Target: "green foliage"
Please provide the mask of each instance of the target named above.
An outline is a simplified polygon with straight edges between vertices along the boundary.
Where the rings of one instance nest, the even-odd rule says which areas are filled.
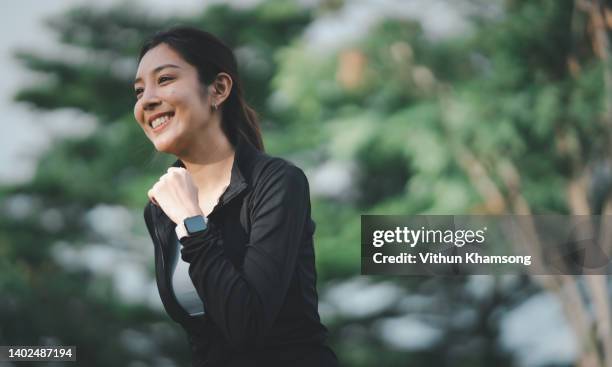
[[[78,344],[81,366],[129,365],[135,359],[152,366],[156,358],[165,357],[186,365],[189,353],[181,331],[161,315],[141,306],[124,304],[112,291],[111,279],[93,273],[63,269],[51,255],[58,240],[77,248],[88,240],[100,240],[81,220],[88,210],[100,203],[124,205],[139,214],[146,200],[146,191],[174,157],[158,156],[132,117],[133,95],[131,84],[141,41],[155,31],[178,23],[200,26],[235,47],[248,99],[262,117],[266,150],[271,154],[295,158],[313,170],[326,159],[352,163],[358,168],[352,183],[358,195],[350,199],[312,197],[312,213],[317,226],[315,237],[320,293],[360,273],[360,214],[447,214],[482,213],[489,199],[478,188],[474,180],[489,179],[503,195],[509,196],[508,171],[520,177],[519,189],[534,213],[568,213],[566,189],[578,166],[596,166],[607,159],[611,133],[605,121],[604,66],[584,42],[583,22],[576,21],[572,1],[507,1],[499,18],[475,17],[473,32],[433,42],[416,20],[384,19],[361,39],[325,53],[312,47],[303,36],[304,29],[319,17],[341,6],[342,2],[323,2],[318,9],[303,9],[292,2],[272,0],[244,10],[216,4],[188,18],[156,18],[127,5],[103,11],[81,7],[57,16],[48,23],[60,41],[84,55],[69,61],[22,50],[16,57],[29,69],[46,77],[40,84],[21,88],[15,99],[45,110],[71,107],[94,115],[100,123],[92,136],[58,143],[41,158],[34,180],[24,185],[3,188],[2,199],[21,193],[37,199],[37,209],[22,219],[3,214],[0,223],[0,293],[9,295],[0,299],[0,342],[7,344],[38,344],[49,335],[64,344]],[[412,295],[435,298],[437,307],[422,314],[444,332],[441,340],[420,351],[393,349],[378,336],[377,321],[411,312],[393,304],[373,314],[362,316],[335,314],[325,321],[331,329],[331,342],[346,366],[400,365],[407,360],[416,365],[510,366],[513,361],[497,347],[499,315],[532,291],[524,283],[485,302],[464,292],[464,279],[393,278],[392,282]],[[126,332],[150,334],[158,354],[145,355],[129,348],[116,336]],[[479,315],[473,323],[458,327],[451,323],[453,308],[469,310]],[[59,229],[43,225],[39,214],[46,210],[59,210],[64,224]],[[593,208],[600,208],[610,183],[602,179],[592,194]],[[581,65],[578,72],[571,73],[567,64],[572,57]],[[484,169],[475,177],[467,172],[477,162]]]

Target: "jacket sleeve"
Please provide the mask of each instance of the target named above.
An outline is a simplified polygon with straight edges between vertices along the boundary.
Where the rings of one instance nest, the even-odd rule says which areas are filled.
[[[266,164],[254,188],[251,227],[242,269],[237,269],[225,256],[223,250],[224,239],[215,223],[209,220],[209,228],[202,233],[181,239],[183,260],[190,263],[189,273],[199,295],[203,299],[209,316],[222,331],[231,345],[238,350],[256,346],[272,325],[283,303],[296,266],[296,261],[310,207],[308,181],[301,169],[279,159]]]
[[[144,206],[143,214],[146,226],[150,236],[153,241],[155,241],[154,228],[154,226],[151,218],[152,216],[150,204],[150,202],[146,202],[148,203]]]

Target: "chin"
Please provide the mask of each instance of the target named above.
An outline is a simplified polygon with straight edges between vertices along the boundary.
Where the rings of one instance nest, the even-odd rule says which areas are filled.
[[[156,137],[152,139],[151,140],[155,148],[158,152],[166,153],[170,153],[173,149],[172,150],[173,145],[174,145],[172,141],[169,141],[169,139],[165,139],[158,137]]]
[[[154,144],[155,148],[158,152],[169,154],[174,154],[174,153],[176,150],[173,144]]]
[[[169,126],[168,129],[160,134],[151,133],[149,137],[154,146],[157,151],[170,154],[174,154],[180,151],[183,146],[188,145],[189,138],[188,137],[190,133],[189,131],[185,131],[178,125],[176,126]]]
[[[175,137],[171,139],[163,139],[153,140],[153,144],[154,144],[156,150],[159,152],[176,155],[180,150],[180,148],[181,144],[178,144],[178,142]]]

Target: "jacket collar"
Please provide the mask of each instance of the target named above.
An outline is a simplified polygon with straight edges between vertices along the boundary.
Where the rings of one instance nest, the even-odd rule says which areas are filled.
[[[219,200],[219,205],[223,205],[236,196],[251,184],[253,180],[253,168],[257,159],[262,153],[246,140],[239,136],[238,140],[235,146],[235,153],[234,160],[232,165],[230,183],[228,187]],[[179,158],[171,165],[174,167],[181,167],[185,168],[184,164]]]

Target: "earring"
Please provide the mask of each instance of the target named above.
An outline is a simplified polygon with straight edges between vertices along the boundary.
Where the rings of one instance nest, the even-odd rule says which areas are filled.
[[[213,110],[217,110],[217,105],[215,102],[213,105]]]

